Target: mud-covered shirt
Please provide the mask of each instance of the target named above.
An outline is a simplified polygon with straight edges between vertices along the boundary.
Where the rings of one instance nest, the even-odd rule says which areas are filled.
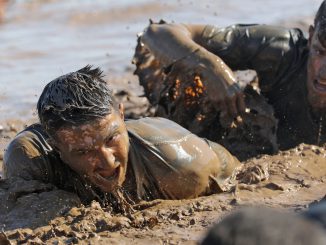
[[[326,125],[319,126],[319,118],[313,118],[308,101],[306,83],[307,78],[308,42],[303,32],[299,29],[288,29],[276,26],[260,25],[233,25],[225,28],[219,28],[212,26],[206,26],[202,35],[203,39],[203,46],[213,53],[217,55],[233,70],[240,70],[251,69],[256,71],[258,76],[261,90],[263,95],[267,97],[268,101],[274,108],[276,117],[279,121],[277,134],[278,138],[278,142],[281,149],[289,148],[303,142],[310,144],[315,144],[326,142]]]
[[[172,121],[162,118],[142,118],[144,119],[126,121],[130,141],[126,180],[123,187],[135,201],[143,200],[164,199],[178,199],[189,198],[214,192],[219,188],[222,182],[232,171],[239,161],[220,145],[198,137]],[[60,159],[60,155],[48,142],[48,136],[43,130],[40,124],[33,124],[17,135],[9,145],[4,157],[4,173],[6,178],[17,177],[27,180],[37,180],[47,183],[51,183],[62,189],[77,193],[84,203],[99,199],[103,196],[102,192],[74,171]]]

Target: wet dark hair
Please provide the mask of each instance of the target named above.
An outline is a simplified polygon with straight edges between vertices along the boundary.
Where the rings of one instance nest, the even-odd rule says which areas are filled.
[[[41,124],[45,130],[50,136],[54,136],[57,130],[65,126],[77,126],[104,118],[106,116],[112,111],[115,106],[112,95],[112,91],[107,83],[103,79],[102,71],[98,68],[93,68],[89,64],[87,66],[77,71],[58,77],[46,85],[38,101],[37,106],[38,114]]]
[[[318,10],[315,17],[314,22],[315,29],[318,33],[318,37],[320,41],[324,44],[326,43],[326,5],[325,1],[323,1]]]
[[[315,16],[314,23],[315,27],[316,26],[321,22],[325,21],[326,13],[326,6],[325,1],[323,1],[320,6]]]

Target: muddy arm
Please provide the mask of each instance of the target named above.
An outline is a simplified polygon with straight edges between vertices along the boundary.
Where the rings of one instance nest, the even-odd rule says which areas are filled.
[[[196,28],[192,28],[185,25],[179,24],[151,24],[145,31],[142,36],[141,40],[146,46],[154,55],[158,59],[167,66],[180,59],[188,56],[197,51],[197,53],[206,51],[193,39],[198,39],[198,34],[204,26],[196,26]]]
[[[200,38],[206,26],[196,25],[166,24],[151,24],[145,31],[141,37],[141,41],[145,46],[163,65],[167,67],[178,62],[178,66],[184,69],[183,72],[190,70],[200,70],[200,73],[205,77],[207,90],[211,92],[208,95],[218,109],[226,112],[231,115],[235,115],[240,111],[244,111],[243,94],[237,86],[235,77],[231,69],[217,56],[205,48],[205,42]]]
[[[267,93],[282,85],[288,79],[280,79],[280,77],[289,76],[299,67],[302,60],[301,56],[307,54],[303,50],[306,46],[306,39],[302,31],[298,29],[289,29],[276,26],[262,25],[245,25],[239,24],[221,28],[213,26],[209,26],[165,24],[152,24],[145,32],[142,39],[144,43],[153,54],[161,60],[168,64],[183,57],[191,56],[195,64],[199,59],[204,66],[210,69],[215,68],[215,72],[211,74],[212,78],[220,77],[215,80],[227,87],[233,81],[225,75],[229,73],[229,69],[221,69],[217,61],[222,60],[233,70],[241,70],[252,69],[256,71],[258,75],[262,91]],[[191,52],[196,52],[192,56]]]

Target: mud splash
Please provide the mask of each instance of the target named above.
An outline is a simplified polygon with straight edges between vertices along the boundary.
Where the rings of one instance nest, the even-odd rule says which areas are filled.
[[[2,202],[1,213],[1,226],[5,231],[5,240],[19,242],[50,243],[56,241],[61,241],[65,243],[76,243],[82,241],[86,241],[90,243],[118,243],[149,244],[158,243],[181,244],[194,244],[202,238],[208,227],[222,219],[225,215],[242,206],[249,205],[260,205],[295,211],[305,210],[310,204],[320,200],[325,196],[326,180],[326,152],[325,147],[319,147],[302,144],[295,148],[273,156],[265,155],[244,162],[236,174],[229,180],[230,192],[195,199],[174,201],[164,200],[158,200],[148,203],[144,202],[134,207],[137,212],[127,215],[113,213],[110,209],[101,207],[99,203],[94,202],[89,206],[80,206],[77,197],[73,194],[57,190],[52,186],[31,182],[27,184],[17,183],[13,185],[3,181],[0,186],[0,193]]]

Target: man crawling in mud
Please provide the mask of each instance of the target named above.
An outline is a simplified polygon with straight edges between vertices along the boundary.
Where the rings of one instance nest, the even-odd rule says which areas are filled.
[[[277,139],[277,148],[282,149],[292,148],[300,143],[304,143],[320,145],[326,142],[326,4],[324,0],[315,16],[314,25],[309,27],[309,35],[307,39],[300,29],[288,29],[276,26],[262,25],[234,25],[223,28],[208,25],[168,24],[163,21],[159,23],[152,23],[140,36],[134,59],[137,68],[135,72],[140,78],[140,82],[145,87],[145,92],[151,103],[158,106],[157,115],[163,116],[175,121],[200,136],[218,142],[223,142],[228,133],[220,134],[221,125],[230,130],[244,123],[250,123],[241,127],[245,131],[250,131],[248,142],[258,147],[265,146],[259,151],[269,153],[276,147],[270,147],[262,141],[250,137],[263,128],[270,127],[269,133],[258,132],[258,136],[268,140],[269,136],[274,133]],[[265,111],[265,116],[258,110],[260,102],[256,103],[256,109],[252,110],[252,105],[248,97],[252,95],[239,87],[234,70],[255,70],[257,74],[260,96],[264,98],[267,105],[271,106],[272,112]],[[260,118],[265,120],[267,115],[275,117],[275,126],[271,126],[274,122],[261,120],[259,124],[249,122]],[[243,140],[243,134],[233,138],[234,143]],[[232,141],[225,147],[233,153]],[[231,118],[229,124],[223,125],[224,118]]]
[[[88,203],[93,200],[124,207],[142,200],[165,199],[178,199],[191,198],[220,191],[224,179],[228,177],[239,161],[220,145],[198,137],[175,123],[163,118],[148,118],[124,121],[123,104],[116,105],[110,87],[102,78],[102,71],[87,66],[80,70],[61,76],[47,84],[38,100],[37,107],[40,123],[29,126],[17,135],[9,145],[4,156],[4,172],[5,178],[21,178],[25,180],[35,180],[56,185],[58,188],[77,193],[83,203]]]

